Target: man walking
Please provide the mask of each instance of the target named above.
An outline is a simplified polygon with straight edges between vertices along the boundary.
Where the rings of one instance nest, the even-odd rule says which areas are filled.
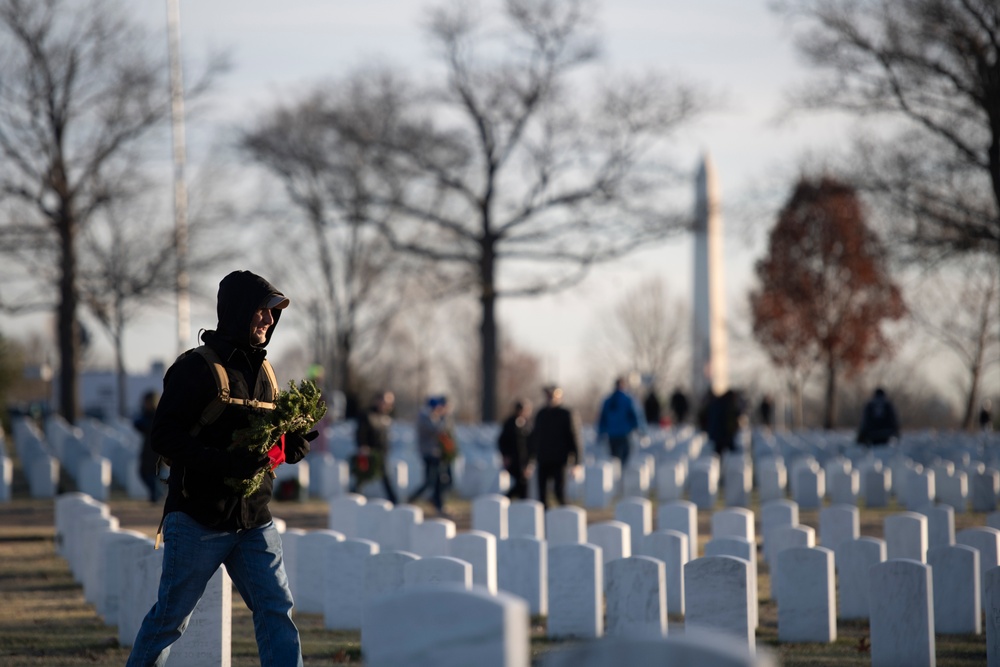
[[[627,384],[626,378],[620,377],[615,380],[615,389],[603,402],[597,426],[598,439],[606,438],[609,444],[610,453],[621,462],[623,468],[628,461],[630,450],[630,439],[633,432],[645,428],[645,420],[633,398],[625,391]]]
[[[565,475],[568,462],[571,457],[576,467],[582,463],[579,428],[575,415],[568,409],[562,406],[562,389],[556,386],[545,387],[546,404],[536,415],[533,428],[529,437],[529,449],[537,464],[536,474],[538,481],[539,499],[547,509],[548,482],[552,480],[556,499],[560,505],[565,505]]]
[[[308,453],[315,431],[305,436],[287,433],[270,453],[261,455],[241,447],[230,449],[235,431],[248,426],[252,411],[271,408],[279,393],[264,351],[289,300],[265,279],[248,271],[234,271],[221,280],[217,301],[218,327],[201,335],[204,345],[179,357],[167,372],[151,430],[152,448],[171,463],[162,525],[164,553],[157,601],[142,622],[127,667],[164,666],[172,644],[181,637],[207,584],[222,563],[252,613],[261,665],[279,667],[303,665],[298,631],[291,617],[293,601],[283,563],[280,537],[267,507],[272,495],[272,478],[265,474],[259,488],[245,496],[224,480],[250,480],[283,454],[286,463],[297,463]],[[229,392],[220,391],[218,372],[224,372]]]

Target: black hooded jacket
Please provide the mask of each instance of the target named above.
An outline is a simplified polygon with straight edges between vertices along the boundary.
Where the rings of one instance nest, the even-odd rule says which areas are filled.
[[[153,449],[172,463],[164,512],[183,511],[205,526],[225,530],[250,528],[266,524],[271,520],[268,506],[272,493],[272,479],[266,475],[258,491],[246,499],[223,482],[224,473],[229,457],[226,451],[232,441],[233,432],[248,425],[251,407],[227,405],[219,418],[192,436],[191,432],[207,406],[218,394],[214,375],[202,355],[189,352],[180,356],[166,372],[162,394],[152,423],[151,440]],[[262,345],[256,346],[251,343],[251,322],[255,312],[281,293],[266,280],[248,271],[235,271],[221,281],[218,294],[218,325],[216,330],[203,332],[202,341],[216,352],[226,368],[232,397],[271,401],[270,385],[262,368],[267,346],[282,310],[272,309],[273,322]]]

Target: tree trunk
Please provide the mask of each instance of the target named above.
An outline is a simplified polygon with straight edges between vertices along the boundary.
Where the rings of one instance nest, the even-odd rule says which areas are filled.
[[[830,430],[834,428],[836,424],[837,412],[837,382],[836,365],[832,358],[827,361],[827,375],[826,390],[823,425],[824,429]]]
[[[69,423],[75,423],[79,412],[77,386],[78,380],[79,346],[78,325],[76,316],[78,299],[76,283],[75,223],[70,214],[64,211],[58,223],[58,230],[60,238],[60,258],[59,303],[57,310],[57,334],[60,360],[59,379],[59,412]]]
[[[482,320],[480,329],[482,390],[481,401],[481,418],[484,423],[496,422],[497,385],[498,381],[497,336],[495,314],[496,299],[495,292],[495,258],[492,243],[487,240],[483,245],[483,253],[480,266]]]

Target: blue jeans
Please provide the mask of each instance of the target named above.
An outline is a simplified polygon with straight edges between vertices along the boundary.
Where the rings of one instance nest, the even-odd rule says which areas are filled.
[[[273,667],[301,667],[303,663],[298,631],[291,617],[293,602],[282,560],[281,538],[273,523],[247,530],[222,532],[204,527],[185,513],[176,510],[166,515],[163,526],[164,554],[157,601],[144,619],[126,667],[162,666],[166,664],[171,645],[181,637],[208,582],[221,564],[225,564],[228,573],[252,614],[261,665]]]
[[[623,436],[609,436],[609,446],[611,455],[621,461],[621,465],[624,467],[629,457],[630,449],[630,440],[628,435]]]
[[[432,488],[432,504],[440,514],[443,510],[443,495],[442,462],[439,457],[424,455],[423,459],[425,467],[425,474],[423,484],[415,491],[410,495],[409,502],[413,502],[429,488]]]

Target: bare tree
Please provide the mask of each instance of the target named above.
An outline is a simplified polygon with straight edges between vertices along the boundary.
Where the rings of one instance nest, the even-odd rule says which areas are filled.
[[[990,377],[989,370],[1000,365],[1000,267],[992,260],[968,263],[952,275],[925,281],[921,296],[922,307],[914,317],[931,335],[960,361],[963,370],[959,380],[964,396],[961,425],[966,429],[974,429],[979,401],[986,388],[982,384]]]
[[[352,373],[360,345],[368,343],[368,352],[375,353],[376,332],[384,331],[415,291],[406,287],[418,274],[424,290],[433,282],[434,269],[411,258],[396,256],[377,226],[387,224],[392,211],[377,203],[372,184],[375,172],[383,167],[374,145],[363,137],[387,133],[385,126],[395,122],[395,97],[401,92],[390,72],[371,70],[360,71],[334,86],[322,86],[298,101],[264,112],[253,128],[243,132],[238,143],[247,154],[281,182],[288,197],[306,223],[308,231],[296,254],[301,257],[314,254],[315,261],[304,261],[297,267],[317,289],[311,311],[316,360],[334,369],[334,386],[349,396],[357,391]]]
[[[685,344],[688,318],[687,308],[677,299],[671,298],[666,282],[660,277],[653,276],[624,293],[611,312],[601,317],[603,341],[600,345],[613,369],[612,374],[616,375],[625,372],[636,372],[662,383],[674,375],[678,355]],[[603,384],[609,384],[606,377]]]
[[[396,249],[464,270],[473,275],[467,286],[480,300],[481,417],[487,421],[496,419],[499,345],[495,309],[499,298],[536,295],[575,284],[594,263],[615,258],[684,228],[686,220],[663,209],[665,193],[677,175],[654,159],[663,157],[661,140],[696,117],[706,104],[694,88],[658,77],[605,76],[598,85],[584,88],[576,76],[597,54],[593,9],[587,0],[507,0],[500,15],[477,16],[466,4],[454,3],[431,11],[427,26],[447,73],[440,86],[417,98],[410,123],[382,142],[392,166],[387,199],[406,220],[382,226]],[[590,91],[587,96],[571,94],[580,88]]]
[[[81,301],[98,321],[112,341],[118,387],[118,410],[120,416],[126,417],[126,368],[124,356],[124,341],[127,327],[143,311],[174,294],[176,287],[176,250],[174,229],[154,223],[157,215],[155,202],[115,200],[82,231],[78,281]],[[190,246],[186,262],[188,271],[196,275],[232,256],[233,252],[229,245],[207,242],[211,227],[195,216],[191,221],[188,238]]]
[[[123,6],[111,0],[71,2],[64,0],[0,0],[0,69],[4,72],[0,95],[0,193],[7,205],[0,227],[0,251],[56,292],[59,357],[59,411],[72,422],[78,414],[77,371],[79,360],[78,306],[79,302],[78,249],[80,233],[97,214],[114,201],[133,195],[142,158],[143,141],[164,119],[169,110],[165,70],[160,59],[149,55],[147,36],[129,20]],[[50,292],[34,290],[25,300],[3,300],[4,308],[19,309],[51,306]]]
[[[827,76],[814,77],[797,102],[812,109],[841,109],[871,121],[873,134],[885,135],[880,118],[900,123],[902,129],[886,140],[869,139],[860,144],[857,185],[879,194],[896,212],[894,236],[925,255],[984,253],[1000,255],[1000,5],[992,0],[779,0],[777,7],[801,26],[797,47],[808,63]]]

